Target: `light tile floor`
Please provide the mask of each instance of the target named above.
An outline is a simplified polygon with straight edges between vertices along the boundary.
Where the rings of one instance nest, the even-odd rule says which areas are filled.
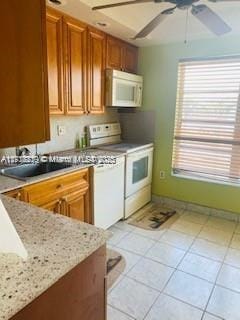
[[[126,268],[114,286],[108,291],[108,320],[224,320],[240,320],[240,224],[217,217],[211,217],[201,214],[187,211],[182,213],[178,220],[171,225],[160,231],[146,231],[129,225],[125,222],[119,222],[114,226],[110,228],[114,235],[109,241],[109,247],[120,252],[126,258]]]

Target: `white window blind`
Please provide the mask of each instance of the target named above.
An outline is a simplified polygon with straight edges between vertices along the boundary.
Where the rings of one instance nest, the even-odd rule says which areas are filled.
[[[194,61],[183,61],[179,63],[175,127],[173,158],[173,173],[178,174],[196,177],[203,177],[218,180],[236,183],[240,183],[240,57],[236,58],[228,58]]]

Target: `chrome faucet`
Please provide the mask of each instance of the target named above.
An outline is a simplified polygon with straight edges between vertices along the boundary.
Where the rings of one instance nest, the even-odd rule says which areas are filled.
[[[23,148],[17,147],[16,148],[16,156],[20,157],[23,156],[27,156],[31,155],[31,154],[30,150],[26,147],[21,147]]]

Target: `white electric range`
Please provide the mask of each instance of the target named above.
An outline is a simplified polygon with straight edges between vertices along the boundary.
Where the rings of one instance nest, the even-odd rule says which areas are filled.
[[[126,219],[135,212],[146,204],[151,201],[152,166],[153,162],[153,143],[140,143],[121,141],[121,128],[119,123],[109,123],[111,124],[92,125],[87,128],[89,146],[97,148],[102,150],[109,151],[121,152],[125,154],[126,160],[124,178],[125,182],[124,195],[124,218]]]

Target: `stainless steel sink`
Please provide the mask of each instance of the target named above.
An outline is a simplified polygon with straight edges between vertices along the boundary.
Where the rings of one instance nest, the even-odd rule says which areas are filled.
[[[26,180],[29,178],[41,175],[60,170],[73,166],[72,165],[71,163],[63,162],[41,162],[43,163],[29,164],[23,164],[12,167],[5,168],[0,171],[2,175],[22,180]]]

